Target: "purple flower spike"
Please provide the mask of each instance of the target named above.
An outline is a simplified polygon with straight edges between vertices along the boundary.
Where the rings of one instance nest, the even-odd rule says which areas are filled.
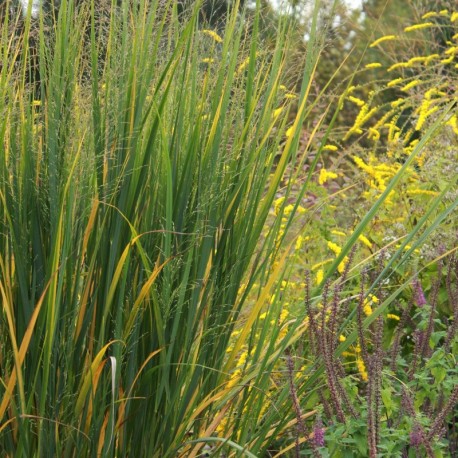
[[[315,423],[313,431],[314,438],[313,436],[314,445],[317,447],[323,447],[325,444],[324,438],[325,430],[322,423],[321,419],[319,417]]]
[[[410,434],[410,445],[416,447],[421,445],[423,441],[423,438],[421,429],[418,424],[415,424]]]
[[[427,301],[422,288],[420,281],[416,278],[413,282],[414,298],[416,304],[420,308],[427,304]]]

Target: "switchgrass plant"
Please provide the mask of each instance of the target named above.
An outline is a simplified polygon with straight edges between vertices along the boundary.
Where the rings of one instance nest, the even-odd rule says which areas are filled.
[[[237,3],[221,34],[198,23],[199,1],[187,17],[178,17],[174,2],[113,2],[102,24],[95,2],[78,6],[71,0],[61,2],[56,22],[41,12],[39,20],[12,16],[7,6],[2,20],[0,92],[0,228],[0,292],[2,300],[1,324],[0,445],[7,456],[197,456],[203,443],[227,443],[232,450],[263,450],[270,434],[283,428],[286,416],[276,414],[274,422],[257,425],[269,373],[280,353],[275,348],[275,333],[264,337],[266,346],[250,356],[248,379],[229,384],[242,348],[249,340],[259,307],[246,311],[244,328],[229,353],[229,340],[252,284],[275,263],[279,225],[274,223],[261,245],[260,235],[289,160],[296,154],[297,134],[280,147],[292,98],[283,97],[280,87],[288,49],[288,23],[281,22],[274,52],[264,53],[258,38],[259,12],[250,19],[237,13]],[[318,53],[312,35],[293,127],[296,132],[306,116],[307,97]],[[226,412],[237,401],[238,408],[251,408],[252,428],[242,419],[243,435],[228,430],[219,440],[214,433]],[[280,278],[285,255],[269,275],[266,291]],[[238,294],[243,280],[247,286],[242,294]],[[279,150],[281,159],[273,166]]]
[[[56,22],[42,14],[37,21],[12,17],[6,7],[1,30],[0,117],[0,292],[2,300],[1,328],[0,445],[8,456],[198,456],[203,452],[241,456],[286,455],[310,437],[305,428],[296,442],[295,427],[316,414],[316,403],[294,411],[297,404],[288,383],[283,383],[285,349],[297,342],[303,342],[308,324],[305,307],[298,314],[287,316],[282,291],[296,244],[293,219],[310,184],[333,125],[321,131],[319,144],[305,178],[301,173],[327,112],[318,120],[304,149],[299,150],[300,129],[318,103],[309,94],[319,56],[316,26],[320,1],[315,3],[300,93],[296,95],[282,85],[291,43],[288,19],[281,17],[274,50],[266,51],[259,38],[259,3],[254,13],[237,13],[237,1],[222,30],[207,29],[198,20],[199,1],[189,15],[178,17],[174,2],[113,2],[102,16],[93,1],[77,7],[72,0],[61,2]],[[318,301],[325,283],[345,261],[362,233],[440,124],[441,119],[431,125],[338,253],[311,294]],[[371,286],[368,295],[392,267],[398,267],[453,212],[457,202],[439,209],[445,189],[431,204]],[[295,394],[311,393],[325,366],[318,364]],[[365,328],[407,287],[407,281],[364,321]],[[355,331],[334,351],[342,352],[358,338]],[[7,32],[16,23],[24,23],[14,37]],[[336,118],[340,105],[325,108]],[[354,312],[341,325],[344,330],[355,316]],[[292,195],[293,183],[300,183],[297,194]],[[282,201],[273,208],[281,187]]]

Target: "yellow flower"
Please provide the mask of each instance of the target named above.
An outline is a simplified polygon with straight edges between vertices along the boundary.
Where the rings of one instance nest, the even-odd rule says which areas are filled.
[[[239,381],[241,377],[241,371],[240,369],[236,369],[231,375],[230,379],[227,384],[227,388],[231,388],[235,386]]]
[[[346,337],[344,335],[340,335],[339,337],[339,341],[341,342],[345,342],[346,341]]]
[[[387,70],[389,72],[390,72],[396,69],[401,68],[408,67],[408,62],[399,62],[390,66]]]
[[[202,63],[207,63],[209,64],[214,62],[214,59],[212,58],[203,58],[202,61]]]
[[[223,40],[215,31],[207,29],[203,29],[205,30],[202,30],[202,33],[210,37],[215,41],[222,44]]]
[[[377,129],[370,127],[369,130],[368,138],[374,140],[374,141],[378,141],[380,138],[380,133]]]
[[[365,68],[368,69],[378,68],[382,67],[382,64],[377,62],[373,62],[375,63],[370,63],[365,65]]]
[[[364,103],[353,125],[349,130],[344,137],[344,140],[347,140],[354,133],[358,134],[362,134],[362,129],[361,129],[366,122],[378,111],[378,107],[373,107],[370,111],[368,104]]]
[[[395,35],[388,35],[386,36],[381,37],[370,44],[370,47],[374,47],[378,45],[383,42],[397,39]]]
[[[310,237],[306,236],[307,237],[299,236],[296,241],[295,245],[295,249],[298,250],[303,246],[303,244],[309,240],[310,240]]]
[[[336,151],[338,150],[337,146],[329,144],[328,144],[323,147],[323,150],[332,151]]]
[[[422,16],[422,19],[427,19],[432,17],[436,17],[438,15],[437,12],[432,11],[427,13]]]
[[[320,262],[313,265],[312,264],[311,270],[313,271],[319,268],[324,265],[331,263],[334,260],[331,258],[329,258],[325,260]]]
[[[248,56],[239,66],[236,72],[237,76],[238,75],[243,72],[248,65],[249,65],[250,61],[250,56]],[[258,52],[256,52],[255,56],[258,56]]]
[[[280,209],[284,202],[285,198],[284,196],[277,199],[273,202],[274,204],[274,208],[275,214],[279,215],[278,214]]]
[[[368,382],[368,374],[364,363],[362,359],[358,357],[356,362],[358,370],[360,374],[362,380],[366,382],[367,380]]]
[[[297,97],[297,95],[293,93],[289,92],[284,95],[285,99],[296,99]]]
[[[455,57],[454,54],[451,54],[449,57],[441,60],[440,63],[445,64],[449,64],[453,62]]]
[[[361,234],[359,237],[358,237],[361,242],[370,248],[372,248],[372,244],[369,240],[368,238]]]
[[[425,59],[425,64],[428,65],[431,61],[440,57],[440,55],[438,54],[432,54],[428,56]]]
[[[340,255],[340,254],[342,250],[338,245],[331,241],[328,241],[327,244],[328,248],[336,254],[336,256]]]
[[[280,108],[275,109],[272,114],[273,118],[277,118],[282,112],[284,108],[282,107],[278,107]]]
[[[458,12],[453,12],[450,18],[450,21],[453,22],[457,21],[458,19]]]
[[[418,30],[431,27],[432,26],[434,26],[435,25],[431,22],[427,22],[425,23],[417,24],[404,28],[404,32],[409,32]]]
[[[429,190],[417,189],[409,189],[407,192],[408,195],[425,195],[436,196],[440,193],[433,191]]]
[[[404,103],[405,103],[405,99],[403,98],[397,98],[399,99],[395,100],[390,104],[392,108],[395,108]]]
[[[394,319],[392,320],[400,321],[400,317],[398,315],[392,314],[387,314],[387,318]]]
[[[365,105],[365,102],[362,100],[358,98],[353,96],[349,96],[348,99],[350,101],[361,107]]]
[[[324,273],[323,269],[319,269],[316,274],[316,284],[318,285],[322,283],[324,277]]]
[[[458,119],[457,115],[452,115],[450,119],[446,122],[446,125],[448,125],[452,127],[452,129],[457,136],[458,134]]]
[[[366,300],[363,306],[363,310],[366,316],[370,316],[373,312],[372,308]]]
[[[291,137],[294,133],[294,126],[289,127],[286,131],[285,134],[287,138]]]
[[[332,230],[331,233],[335,235],[342,236],[346,236],[345,232],[336,230]]]
[[[333,179],[338,177],[338,175],[336,173],[328,171],[324,168],[323,167],[320,171],[319,177],[318,181],[320,185],[321,185],[325,184],[328,180],[329,179]]]
[[[391,81],[387,83],[387,87],[392,87],[402,82],[403,82],[403,78],[396,78],[398,79],[391,80]]]
[[[436,106],[429,110],[423,109],[420,111],[420,115],[417,121],[416,127],[415,128],[416,130],[420,130],[427,118],[429,117],[437,111],[438,111],[439,107],[440,106]]]
[[[294,208],[294,205],[292,204],[288,204],[290,205],[285,206],[284,211],[284,215],[285,217],[290,215],[292,212]]]
[[[371,305],[371,304],[375,304],[379,303],[379,299],[374,295],[370,294],[367,298],[364,299],[363,306],[363,312],[367,315],[365,316],[370,316],[373,312]]]
[[[401,88],[401,90],[405,92],[421,83],[421,81],[419,80],[414,80],[412,81]]]
[[[345,269],[346,264],[348,263],[349,259],[347,256],[345,256],[342,262],[338,265],[337,269],[339,273],[343,273]]]

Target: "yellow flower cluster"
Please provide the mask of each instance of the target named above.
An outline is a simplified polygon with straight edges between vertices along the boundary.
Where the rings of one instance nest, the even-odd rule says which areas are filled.
[[[236,75],[240,75],[246,68],[249,65],[250,61],[250,56],[249,56],[245,58],[238,67],[236,71]],[[255,57],[259,54],[257,53],[256,53]]]
[[[329,171],[327,170],[323,167],[320,171],[319,177],[318,180],[319,184],[322,185],[326,183],[329,179],[334,179],[338,177],[338,175],[334,172]]]
[[[409,26],[404,29],[404,32],[410,32],[427,28],[434,26],[434,23],[430,22],[425,22],[427,23],[416,24]]]
[[[323,269],[319,269],[316,274],[316,285],[320,285],[322,282],[324,278],[324,271]]]
[[[205,30],[202,30],[202,33],[212,38],[215,42],[222,43],[223,41],[222,37],[219,34],[212,30],[207,29],[203,29]]]
[[[366,382],[368,381],[368,375],[363,359],[362,361],[361,353],[361,349],[359,344],[358,344],[355,349],[356,355],[356,363],[358,371],[360,374],[362,380]]]
[[[393,87],[403,82],[404,79],[400,77],[395,79],[387,83],[387,87]],[[389,68],[388,71],[390,71]]]
[[[368,133],[368,138],[371,140],[378,141],[380,138],[380,133],[376,128],[370,127],[369,126]]]
[[[360,107],[363,107],[365,104],[366,103],[362,100],[356,97],[352,96],[348,96],[348,100],[354,103]]]
[[[377,304],[379,303],[379,299],[374,295],[370,294],[367,298],[364,299],[363,308],[363,310],[366,316],[370,316],[373,312],[372,306]]]
[[[417,79],[415,79],[407,84],[400,89],[405,92],[414,87],[415,87],[421,83],[421,81]]]
[[[426,66],[430,64],[432,61],[440,58],[440,54],[430,54],[432,55],[424,56],[417,56],[412,58],[405,62],[399,62],[392,65],[387,69],[388,73],[396,69],[401,68],[411,68],[415,66],[417,64],[422,64]]]
[[[325,260],[320,262],[313,265],[312,264],[311,270],[314,271],[318,269],[327,264],[331,263],[334,260],[331,258],[329,258]]]
[[[372,248],[372,244],[369,239],[365,236],[361,234],[358,238],[361,242],[369,248]]]
[[[327,241],[327,245],[329,249],[335,253],[335,254],[337,258],[340,254],[342,250],[340,246],[339,246],[335,243],[331,241]],[[342,262],[340,262],[337,269],[339,273],[343,273],[345,266],[348,262],[349,260],[347,256],[345,256]]]
[[[297,97],[297,95],[292,91],[288,89],[285,85],[281,84],[279,87],[280,90],[284,92],[284,98],[287,99],[296,99]]]
[[[338,230],[333,230],[332,229],[331,234],[339,236],[341,236],[345,237],[346,235],[346,233],[342,231]]]
[[[362,128],[373,115],[378,111],[378,107],[374,107],[370,109],[368,104],[364,103],[361,107],[361,109],[353,125],[349,130],[344,137],[344,141],[348,139],[352,134],[362,134],[363,132]]]
[[[450,119],[448,120],[446,124],[452,127],[452,129],[457,136],[458,134],[458,119],[457,115],[452,115]]]
[[[242,377],[242,372],[248,357],[248,352],[245,348],[239,356],[235,369],[232,373],[229,380],[227,384],[227,388],[231,388],[237,385],[240,381]]]
[[[424,98],[419,110],[419,116],[416,123],[415,130],[419,131],[423,126],[428,117],[429,117],[433,114],[439,110],[439,105],[436,105],[431,108],[431,106],[434,102],[433,95],[442,95],[443,93],[434,88],[427,91]]]
[[[365,65],[366,70],[367,69],[371,69],[378,68],[382,67],[382,64],[377,62],[373,62],[375,63],[370,63]]]
[[[396,174],[399,169],[399,164],[371,163],[366,163],[364,160],[357,156],[353,156],[353,159],[358,168],[364,171],[369,177],[367,182],[371,188],[375,189],[380,192],[382,192],[386,189],[386,185],[387,179],[391,178]],[[371,158],[371,161],[375,162],[376,161]]]
[[[370,44],[370,47],[374,47],[386,41],[396,40],[396,36],[394,35],[386,35],[388,36],[383,36],[376,40]]]
[[[304,244],[308,241],[312,239],[311,238],[310,236],[303,236],[299,235],[297,239],[296,238],[295,249],[297,250],[301,249]]]

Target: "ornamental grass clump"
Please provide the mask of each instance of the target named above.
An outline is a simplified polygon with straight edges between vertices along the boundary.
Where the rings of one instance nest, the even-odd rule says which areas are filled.
[[[371,425],[370,449],[378,449],[385,422],[379,419],[385,372],[379,363],[384,335],[396,321],[407,327],[419,322],[416,368],[424,369],[424,359],[431,356],[425,342],[436,338],[437,317],[401,315],[396,304],[421,272],[410,270],[410,259],[435,232],[449,226],[458,201],[448,199],[452,178],[434,192],[408,230],[385,246],[369,230],[385,207],[396,208],[398,189],[422,182],[411,169],[450,114],[448,101],[421,125],[421,140],[409,146],[404,163],[384,165],[365,157],[354,163],[367,175],[363,181],[370,192],[361,207],[364,212],[347,227],[327,227],[315,217],[318,205],[306,199],[318,188],[323,193],[347,179],[336,165],[317,166],[348,153],[343,135],[334,135],[333,124],[351,92],[361,112],[349,139],[371,132],[371,140],[384,140],[371,121],[382,112],[350,90],[337,96],[342,103],[325,105],[322,96],[310,97],[320,53],[317,25],[320,1],[314,3],[301,82],[286,78],[294,41],[289,18],[280,15],[274,45],[266,48],[261,39],[260,0],[254,10],[234,8],[216,28],[200,21],[199,4],[184,14],[173,1],[116,2],[101,11],[97,3],[63,0],[53,16],[15,18],[9,8],[2,9],[0,90],[0,449],[10,456],[113,456],[196,457],[206,452],[223,456],[283,456],[310,446],[316,455],[332,442],[330,420],[337,411],[339,422],[356,430]],[[441,421],[429,429],[422,415],[417,415],[412,442],[418,447],[447,421],[456,394],[450,394],[447,366],[442,402],[432,405]],[[354,183],[336,192],[324,207],[328,214],[337,214],[336,198],[352,208]],[[369,384],[367,418],[359,418],[353,402],[363,384]],[[445,338],[445,349],[455,348],[455,323]],[[359,285],[360,270],[372,261],[375,267]],[[385,118],[389,135],[394,138],[398,131],[392,119]],[[399,280],[391,291],[382,288],[389,276]],[[405,345],[404,333],[396,341],[401,356]],[[436,94],[430,96],[425,114],[434,108]],[[363,259],[356,259],[356,244],[365,249]],[[314,126],[303,141],[302,125]],[[8,31],[17,23],[22,25],[13,38]],[[306,303],[296,295],[307,287]],[[312,272],[304,282],[304,263]],[[336,424],[334,443],[341,432]]]
[[[307,114],[309,90],[319,52],[312,32],[299,96],[280,89],[290,43],[288,19],[281,20],[273,51],[263,50],[259,35],[259,10],[237,12],[238,1],[218,32],[198,22],[198,7],[178,17],[175,1],[120,2],[109,7],[101,27],[96,2],[62,1],[55,17],[26,18],[14,41],[7,32],[16,19],[7,8],[2,10],[0,88],[0,265],[1,322],[0,449],[9,456],[198,456],[202,447],[264,451],[292,418],[282,407],[289,399],[279,400],[277,409],[266,412],[271,371],[282,352],[268,328],[281,309],[272,307],[256,341],[252,330],[267,296],[281,276],[287,255],[277,256],[281,214],[261,238],[267,218],[289,161],[297,156],[298,132]],[[259,300],[252,309],[243,309],[250,291],[259,279],[264,280]],[[35,77],[29,72],[31,52],[37,52]],[[298,206],[292,206],[286,220],[292,219]],[[240,332],[234,343],[230,340],[236,326]],[[33,49],[29,48],[31,32],[36,38]],[[296,108],[289,122],[292,103]]]

